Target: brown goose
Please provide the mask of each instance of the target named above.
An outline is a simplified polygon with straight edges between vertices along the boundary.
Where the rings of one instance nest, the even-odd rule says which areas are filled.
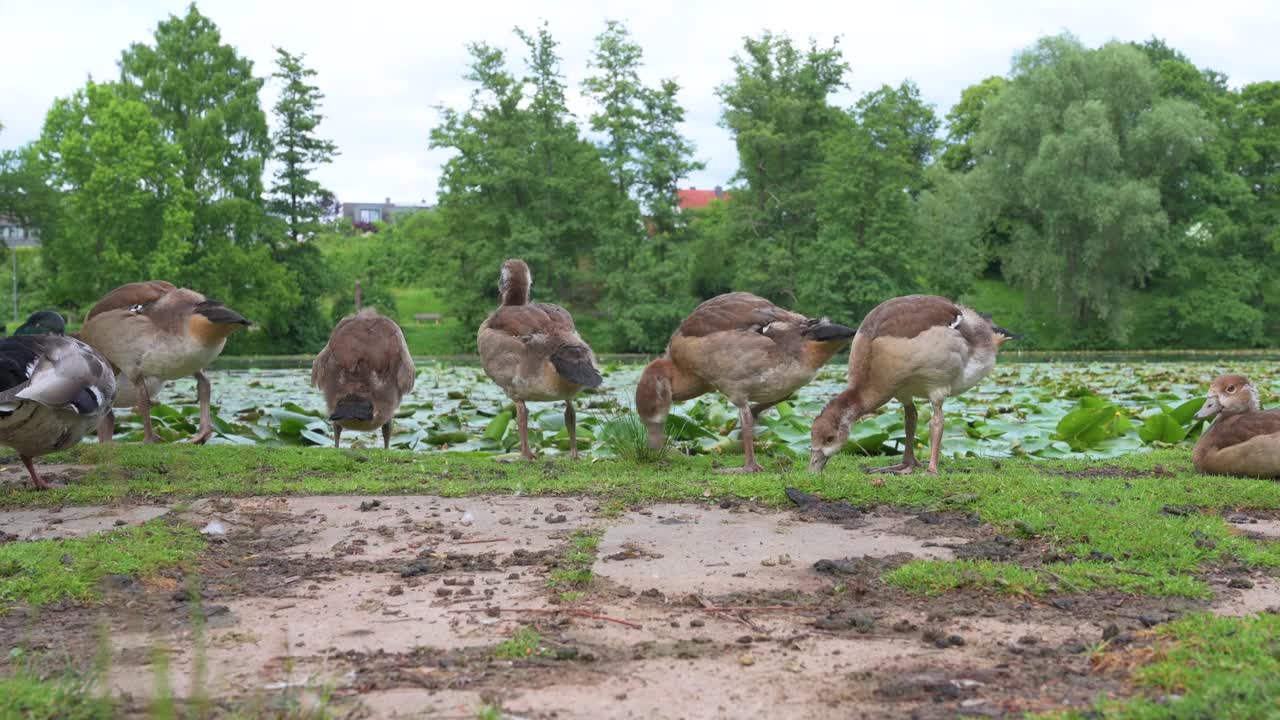
[[[402,399],[414,387],[415,367],[401,329],[396,323],[371,308],[366,308],[357,313],[346,316],[336,325],[327,344],[313,361],[311,384],[323,390],[334,434],[334,446],[339,448],[342,429],[366,431],[381,428],[384,448],[389,447],[393,419]]]
[[[1212,382],[1205,404],[1197,414],[1197,418],[1217,417],[1202,435],[1195,446],[1192,462],[1200,473],[1265,478],[1280,478],[1280,409],[1261,410],[1257,390],[1246,377],[1236,374],[1227,374],[1219,377]]]
[[[754,460],[753,421],[768,408],[784,400],[813,379],[818,370],[851,341],[855,329],[788,311],[761,297],[743,291],[716,296],[700,304],[672,335],[665,355],[651,362],[643,372],[636,390],[636,409],[647,427],[650,447],[658,448],[663,442],[665,422],[672,403],[691,399],[711,391],[719,391],[738,407],[745,457],[743,466],[720,472],[758,472],[764,469]]]
[[[18,451],[36,489],[46,489],[50,486],[40,477],[32,463],[32,458],[64,449],[79,441],[109,407],[115,394],[115,377],[106,358],[86,344],[74,338],[40,334],[26,334],[0,340],[0,442]]]
[[[603,383],[591,349],[577,333],[572,317],[564,308],[553,304],[529,303],[532,277],[524,261],[512,259],[503,263],[499,287],[502,304],[482,324],[478,333],[478,345],[484,370],[503,390],[516,406],[522,456],[526,459],[535,459],[528,445],[528,401],[565,401],[564,417],[570,440],[571,457],[577,459],[575,397],[584,387],[597,388]]]
[[[928,398],[933,410],[930,420],[930,459],[927,472],[937,474],[944,419],[942,406],[947,397],[957,395],[976,385],[994,367],[997,350],[1005,341],[1019,337],[993,324],[987,316],[939,296],[913,295],[890,299],[877,306],[863,319],[850,351],[847,389],[831,400],[816,419],[811,430],[812,452],[808,470],[818,473],[845,444],[852,424],[896,397],[904,406],[906,446],[902,463],[872,471],[910,475],[920,464],[914,457],[917,417],[914,397]]]
[[[199,293],[164,281],[147,281],[123,285],[110,292],[91,309],[79,335],[109,359],[119,374],[127,380],[137,396],[137,411],[143,419],[146,442],[158,442],[150,417],[151,394],[158,383],[191,375],[196,379],[200,411],[200,430],[190,439],[197,444],[207,441],[213,432],[210,408],[210,383],[202,371],[221,352],[230,333],[251,323],[218,301],[210,300]],[[113,432],[105,418],[99,429],[99,440],[108,440]]]

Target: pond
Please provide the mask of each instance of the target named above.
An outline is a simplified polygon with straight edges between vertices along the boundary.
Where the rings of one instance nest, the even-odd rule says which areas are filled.
[[[1242,372],[1258,385],[1265,407],[1280,396],[1280,366],[1274,353],[1170,354],[1171,359],[1132,356],[1008,353],[981,385],[946,404],[945,456],[1110,457],[1151,447],[1193,443],[1202,428],[1192,417],[1212,377],[1225,372]],[[211,443],[331,446],[332,440],[320,393],[309,385],[309,357],[220,359],[211,372],[217,433]],[[519,443],[511,405],[499,389],[486,378],[474,358],[419,359],[415,390],[403,400],[391,446],[416,451],[476,451],[507,454]],[[789,402],[766,414],[757,428],[757,449],[802,456],[809,452],[809,425],[827,401],[844,387],[844,363],[834,361]],[[633,404],[634,387],[643,366],[641,358],[602,358],[604,387],[578,397],[579,441],[588,455],[609,457],[614,451],[599,439],[607,425],[623,422]],[[675,406],[668,428],[676,450],[687,453],[729,453],[741,451],[736,411],[722,396],[712,394]],[[904,439],[901,406],[896,401],[855,425],[846,453],[900,454]],[[161,436],[174,441],[195,432],[195,382],[185,379],[167,385],[154,412]],[[530,442],[547,456],[569,449],[560,404],[531,403]],[[118,415],[117,437],[127,442],[141,438],[141,424],[130,412]],[[378,433],[344,432],[344,445],[375,447],[381,443]],[[922,402],[918,437],[927,446],[928,404]]]

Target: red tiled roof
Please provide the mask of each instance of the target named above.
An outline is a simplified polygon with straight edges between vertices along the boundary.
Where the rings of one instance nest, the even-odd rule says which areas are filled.
[[[719,199],[725,199],[730,196],[718,187],[716,189],[710,190],[702,190],[694,188],[685,189],[677,191],[680,209],[693,209],[705,207],[714,200]]]

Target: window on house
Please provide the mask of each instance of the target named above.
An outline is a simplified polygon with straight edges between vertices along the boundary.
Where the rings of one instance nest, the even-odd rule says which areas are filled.
[[[359,222],[370,223],[377,221],[381,221],[382,218],[380,209],[361,209],[359,212]]]

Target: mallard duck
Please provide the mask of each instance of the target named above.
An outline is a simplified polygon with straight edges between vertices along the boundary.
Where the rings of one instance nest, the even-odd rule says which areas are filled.
[[[323,390],[334,434],[334,446],[339,448],[343,428],[364,431],[381,428],[384,448],[389,447],[393,418],[404,395],[413,389],[415,374],[414,363],[401,330],[397,324],[369,307],[346,317],[336,325],[327,344],[313,361],[311,383]]]
[[[0,340],[0,443],[17,450],[36,488],[46,489],[50,486],[38,474],[31,459],[67,448],[80,440],[110,405],[115,393],[115,378],[108,361],[90,346],[74,338],[35,334],[10,337]]]
[[[79,335],[109,359],[119,374],[127,379],[137,396],[136,410],[143,420],[146,443],[159,442],[150,417],[151,393],[157,383],[190,375],[195,378],[200,409],[200,427],[192,442],[203,443],[213,434],[210,406],[210,382],[202,371],[221,352],[230,333],[251,323],[235,311],[190,289],[176,287],[166,281],[147,281],[123,285],[110,292],[91,309]]]
[[[932,406],[930,422],[930,457],[927,473],[937,474],[944,420],[943,405],[946,398],[958,395],[978,384],[994,367],[997,350],[1006,341],[1020,337],[991,323],[990,317],[939,296],[912,295],[889,299],[873,309],[861,322],[850,352],[847,389],[831,399],[811,428],[812,451],[808,470],[819,473],[831,457],[844,447],[852,424],[896,397],[903,405],[905,424],[905,450],[902,462],[872,472],[910,474],[921,464],[913,457],[918,413],[913,398],[927,398]]]
[[[63,336],[65,332],[65,317],[53,311],[43,310],[31,314],[26,322],[13,331],[12,336],[35,335],[46,335]]]
[[[528,266],[521,260],[511,259],[503,263],[499,286],[501,304],[482,324],[478,333],[478,345],[484,371],[515,404],[523,458],[531,460],[535,457],[529,448],[527,402],[565,401],[564,419],[569,436],[571,458],[578,458],[574,398],[584,387],[595,388],[603,384],[592,351],[576,330],[572,316],[561,306],[545,303],[529,303],[532,279]]]
[[[1280,409],[1262,410],[1257,390],[1246,377],[1236,374],[1219,376],[1212,382],[1205,402],[1196,418],[1215,418],[1196,444],[1193,456],[1194,465],[1200,473],[1265,478],[1280,478]]]
[[[672,335],[665,355],[651,362],[643,371],[636,390],[636,409],[647,428],[649,445],[656,449],[664,442],[664,425],[672,403],[691,399],[712,391],[722,392],[738,409],[745,456],[743,467],[726,469],[720,472],[756,472],[764,470],[754,459],[753,424],[763,411],[787,398],[814,378],[818,370],[851,341],[856,330],[821,318],[811,318],[784,309],[763,298],[743,291],[716,296],[700,304]]]

